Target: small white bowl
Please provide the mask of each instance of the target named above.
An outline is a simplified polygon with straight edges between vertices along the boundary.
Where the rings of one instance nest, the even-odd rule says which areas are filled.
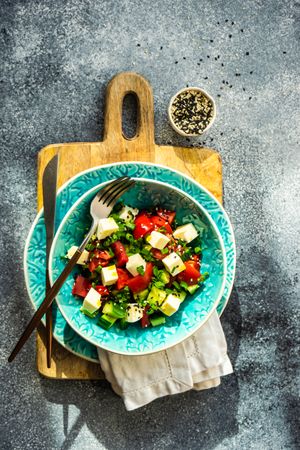
[[[198,87],[188,87],[180,90],[171,98],[168,109],[168,116],[170,124],[175,131],[182,136],[187,137],[198,137],[203,135],[212,125],[216,117],[216,105],[214,99],[204,90]],[[177,96],[184,92],[188,92],[190,91],[196,91],[201,93],[205,96],[212,102],[213,108],[213,114],[209,124],[207,126],[201,133],[195,134],[190,134],[186,133],[181,129],[176,126],[172,116],[171,108]]]

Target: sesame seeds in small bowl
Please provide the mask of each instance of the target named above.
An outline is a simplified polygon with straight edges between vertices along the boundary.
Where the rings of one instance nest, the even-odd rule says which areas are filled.
[[[188,87],[179,91],[171,98],[168,110],[169,121],[174,130],[181,135],[187,137],[193,137],[200,136],[212,126],[216,116],[216,106],[214,100],[207,92],[200,88],[196,87]]]

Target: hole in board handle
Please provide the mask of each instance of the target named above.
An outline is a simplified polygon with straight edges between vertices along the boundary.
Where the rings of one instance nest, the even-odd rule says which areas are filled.
[[[122,133],[125,139],[130,140],[134,139],[137,135],[138,125],[138,98],[134,92],[130,92],[125,95],[123,99],[122,110]]]

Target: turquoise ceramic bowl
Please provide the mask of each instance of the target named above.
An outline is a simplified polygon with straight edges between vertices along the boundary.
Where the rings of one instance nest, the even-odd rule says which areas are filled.
[[[166,182],[182,190],[190,195],[206,209],[217,226],[222,238],[226,253],[226,280],[224,292],[217,306],[219,317],[223,312],[229,300],[234,281],[236,261],[236,248],[233,228],[228,216],[222,206],[207,189],[185,174],[158,164],[134,161],[129,161],[93,167],[77,174],[66,182],[57,192],[56,211],[56,230],[69,210],[82,195],[99,184],[124,175],[133,177],[144,178]],[[29,298],[34,309],[38,308],[45,295],[45,280],[46,240],[43,209],[41,209],[34,220],[25,243],[24,256],[24,276]],[[99,363],[97,348],[77,334],[69,325],[54,302],[53,307],[53,335],[57,342],[69,351],[80,357],[93,362]]]
[[[79,272],[78,268],[74,269],[56,298],[60,311],[71,328],[83,338],[92,344],[113,352],[129,355],[140,355],[163,350],[180,342],[195,332],[208,318],[212,312],[216,309],[224,290],[226,278],[226,261],[224,245],[220,234],[216,225],[204,208],[196,201],[184,192],[165,183],[147,179],[138,178],[135,186],[122,197],[123,201],[140,209],[147,208],[156,205],[162,205],[167,208],[176,210],[179,223],[187,223],[192,222],[200,232],[201,241],[203,250],[201,270],[210,274],[201,291],[188,298],[181,306],[180,310],[172,316],[168,317],[165,325],[141,330],[139,323],[129,326],[125,331],[113,326],[108,332],[97,325],[97,318],[91,319],[81,313],[80,308],[82,301],[71,294],[75,274]],[[65,266],[62,257],[72,245],[77,245],[82,241],[86,228],[90,226],[91,222],[89,211],[90,204],[96,193],[106,183],[102,183],[86,192],[73,206],[64,218],[57,232],[53,244],[49,264],[51,282],[53,283]]]

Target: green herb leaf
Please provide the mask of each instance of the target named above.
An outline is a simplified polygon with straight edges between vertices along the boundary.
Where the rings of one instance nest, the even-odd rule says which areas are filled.
[[[202,283],[209,277],[209,273],[208,272],[204,272],[198,280],[198,283]]]
[[[180,283],[180,288],[181,286],[184,290],[188,290],[188,284],[186,282],[182,281]]]
[[[158,277],[159,275],[159,270],[155,265],[153,268],[153,273],[155,277]]]
[[[96,247],[96,245],[91,243],[88,243],[85,248],[87,251],[91,251],[95,249]]]
[[[159,289],[164,289],[165,285],[164,283],[160,281],[155,279],[152,283],[153,285]]]
[[[126,222],[126,227],[131,230],[134,230],[135,228],[135,224],[131,222]]]
[[[177,281],[173,281],[172,285],[178,290],[180,290],[180,286],[178,282]]]
[[[144,266],[140,265],[142,266],[138,266],[136,269],[139,274],[143,276],[145,273]]]

